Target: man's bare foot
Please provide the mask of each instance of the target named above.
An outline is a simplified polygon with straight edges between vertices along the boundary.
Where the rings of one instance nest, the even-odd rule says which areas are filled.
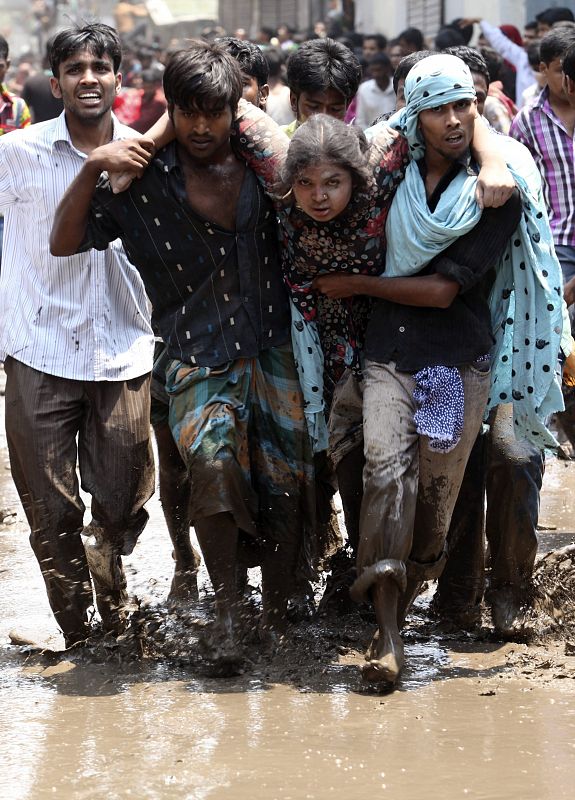
[[[489,599],[494,630],[497,636],[507,641],[524,641],[529,639],[533,632],[526,619],[527,608],[524,597],[511,586],[505,586],[500,589],[490,592]]]
[[[287,617],[291,623],[296,624],[302,622],[311,620],[314,616],[316,612],[314,593],[313,587],[309,581],[305,580],[301,580],[296,586],[295,590],[288,601],[287,608]]]
[[[40,634],[37,636],[14,629],[9,631],[8,636],[11,645],[27,648],[27,652],[41,652],[54,650],[58,646],[54,636],[45,637]]]
[[[378,630],[374,636],[365,657],[367,663],[362,665],[361,672],[363,681],[369,683],[380,683],[395,684],[399,678],[402,669],[404,665],[404,646],[401,637],[398,633],[388,632],[383,638]]]
[[[285,630],[279,630],[276,628],[271,628],[260,622],[258,629],[258,637],[262,647],[266,651],[270,654],[274,654],[281,646],[285,640]]]
[[[205,630],[201,636],[199,642],[203,657],[219,676],[226,677],[241,674],[244,662],[244,655],[231,626],[217,622]]]
[[[186,570],[176,567],[167,600],[169,604],[178,604],[184,602],[196,601],[199,597],[197,582],[197,570]]]
[[[8,632],[9,642],[13,645],[25,648],[27,653],[63,653],[66,651],[83,647],[91,641],[92,633],[91,629],[87,627],[86,630],[75,633],[64,634],[64,647],[63,650],[57,638],[51,635],[47,637],[43,637],[39,632],[38,636],[13,629]]]

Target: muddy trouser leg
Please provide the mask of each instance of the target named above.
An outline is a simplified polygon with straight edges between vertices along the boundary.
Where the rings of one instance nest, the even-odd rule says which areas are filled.
[[[6,429],[12,475],[31,529],[30,542],[39,564],[46,587],[49,602],[57,622],[69,644],[84,638],[88,631],[88,609],[93,603],[92,588],[81,535],[85,508],[80,496],[76,470],[77,451],[76,440],[84,412],[82,383],[47,375],[9,357],[6,361]]]
[[[173,547],[172,556],[175,562],[175,568],[168,599],[172,601],[181,601],[198,598],[197,573],[201,559],[200,555],[191,544],[190,533],[191,522],[190,517],[191,486],[186,465],[181,456],[169,425],[169,395],[166,389],[166,369],[170,361],[165,343],[156,341],[151,381],[151,421],[156,442],[158,461],[159,494],[164,516]]]
[[[419,439],[413,418],[414,404],[412,396],[414,384],[413,375],[396,371],[393,364],[379,364],[367,361],[364,368],[363,405],[363,426],[365,465],[363,475],[364,491],[360,517],[360,531],[357,562],[357,579],[352,589],[352,597],[359,601],[369,599],[371,588],[384,576],[390,577],[403,589],[405,582],[405,564],[411,551],[413,527],[415,516],[419,469]]]
[[[360,512],[363,493],[363,470],[365,465],[363,435],[363,408],[362,387],[351,371],[347,371],[336,385],[329,419],[330,439],[330,458],[335,467],[344,514],[349,546],[353,552],[353,557],[357,557],[359,538]]]
[[[318,563],[324,563],[343,546],[343,541],[340,531],[333,499],[337,489],[337,481],[335,472],[331,463],[328,458],[327,450],[314,454],[316,511],[317,547]]]
[[[518,597],[523,596],[529,587],[537,549],[537,527],[544,461],[542,452],[529,442],[517,440],[514,435],[512,408],[511,404],[499,405],[492,415],[487,467],[487,504],[486,533],[490,551],[491,575],[488,599],[502,587],[511,586]]]
[[[355,566],[359,537],[359,524],[361,503],[363,492],[363,427],[362,394],[359,382],[354,376],[351,371],[347,370],[335,387],[329,418],[330,440],[328,454],[329,462],[335,474],[343,508],[347,538],[346,546],[341,546],[329,561],[330,574],[327,580],[324,594],[320,606],[321,610],[335,602],[340,610],[349,606],[349,588],[356,575]]]
[[[167,421],[161,422],[152,415],[154,433],[157,445],[160,501],[173,548],[173,555],[175,566],[169,597],[173,599],[192,597],[197,598],[197,587],[196,578],[201,559],[200,555],[191,543],[190,534],[191,521],[190,516],[191,485],[186,466],[181,457]]]
[[[149,374],[138,378],[122,382],[87,382],[83,384],[85,392],[85,410],[79,434],[78,454],[82,487],[92,495],[92,519],[84,530],[86,555],[94,584],[97,604],[105,629],[116,634],[122,632],[125,625],[126,582],[121,557],[131,553],[149,517],[144,505],[154,491],[154,467],[150,436],[150,401]]]
[[[342,458],[337,468],[338,484],[344,513],[349,546],[354,556],[357,555],[359,539],[359,530],[361,506],[363,495],[363,471],[365,464],[365,458],[361,444]]]
[[[487,434],[480,434],[476,440],[469,457],[455,507],[452,516],[447,539],[447,550],[448,556],[444,571],[439,578],[437,591],[434,599],[436,610],[447,615],[477,608],[483,597],[485,573],[485,515],[484,511],[485,495],[485,455]]]
[[[454,508],[470,453],[480,430],[490,385],[490,373],[468,365],[460,368],[464,389],[465,402],[463,430],[458,444],[448,453],[432,451],[429,447],[429,440],[422,436],[419,440],[419,483],[411,552],[407,564],[407,587],[398,609],[398,618],[401,623],[425,580],[439,577],[444,568],[446,559],[445,544]]]
[[[397,372],[393,363],[382,365],[367,361],[364,366],[363,380],[364,490],[360,516],[360,531],[357,564],[357,577],[349,592],[354,601],[373,603],[378,629],[366,654],[366,663],[362,669],[362,678],[368,682],[396,683],[404,663],[403,645],[397,623],[398,600],[406,585],[406,563],[411,549],[418,483],[418,436],[413,418],[413,377],[406,373]]]

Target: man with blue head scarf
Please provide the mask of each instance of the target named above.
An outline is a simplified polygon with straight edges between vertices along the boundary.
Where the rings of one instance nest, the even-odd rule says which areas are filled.
[[[501,146],[519,188],[502,208],[482,210],[476,200],[476,167],[468,153],[476,105],[472,76],[462,60],[446,54],[427,57],[410,71],[405,83],[406,107],[389,121],[408,141],[412,160],[390,210],[386,228],[388,243],[385,276],[358,279],[357,292],[381,298],[372,315],[366,339],[363,394],[365,470],[356,584],[351,589],[355,600],[373,600],[379,628],[368,652],[362,675],[367,682],[396,682],[403,665],[403,646],[398,628],[424,580],[437,577],[445,565],[445,538],[469,453],[479,431],[486,408],[513,399],[516,429],[544,446],[555,443],[541,420],[552,410],[561,407],[560,391],[554,373],[562,331],[561,280],[549,241],[537,172],[526,151],[501,136]]]

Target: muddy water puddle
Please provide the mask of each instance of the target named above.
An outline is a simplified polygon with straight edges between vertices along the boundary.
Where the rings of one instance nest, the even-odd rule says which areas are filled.
[[[79,668],[65,663],[17,681],[18,702],[9,705],[3,696],[3,755],[0,773],[2,796],[16,800],[32,798],[173,798],[189,800],[208,798],[281,798],[285,800],[370,797],[417,798],[569,798],[573,796],[571,769],[575,756],[575,712],[572,693],[537,688],[515,681],[485,689],[468,678],[453,678],[383,696],[361,695],[344,683],[324,692],[296,691],[285,686],[263,687],[257,678],[231,682],[191,680],[165,671],[120,676],[112,669]]]
[[[62,646],[50,614],[38,570],[28,544],[21,511],[15,523],[0,528],[0,800],[123,800],[130,797],[140,800],[314,800],[389,797],[398,800],[466,798],[540,800],[572,798],[575,757],[575,658],[563,643],[532,646],[435,636],[417,625],[407,633],[407,667],[399,689],[392,694],[368,694],[360,685],[357,668],[369,625],[338,640],[336,628],[317,624],[308,630],[315,643],[305,659],[299,651],[307,632],[269,667],[264,659],[256,660],[239,679],[212,679],[182,661],[123,662],[112,655],[106,663],[60,654],[30,655],[8,644],[8,631],[15,627],[57,649]],[[168,539],[158,502],[151,502],[151,521],[128,564],[129,587],[148,603],[162,603],[168,591],[172,567]],[[541,550],[573,542],[575,465],[552,461],[547,470],[542,502]],[[14,501],[8,485],[1,487],[2,506]]]

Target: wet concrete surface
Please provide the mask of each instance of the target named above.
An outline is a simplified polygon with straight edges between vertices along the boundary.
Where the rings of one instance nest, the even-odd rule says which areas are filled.
[[[105,661],[59,653],[40,656],[9,644],[8,632],[15,628],[57,650],[63,646],[47,604],[40,575],[27,541],[27,528],[10,481],[4,441],[0,439],[0,508],[17,511],[17,516],[8,516],[0,526],[0,797],[9,800],[77,799],[202,800],[315,800],[374,797],[404,800],[464,798],[542,800],[574,797],[575,745],[575,647],[559,638],[531,645],[496,642],[488,638],[436,636],[418,617],[407,633],[407,666],[399,688],[393,694],[372,694],[361,687],[357,667],[370,625],[340,620],[319,621],[297,630],[291,643],[270,662],[259,656],[238,679],[217,679],[206,676],[191,659],[124,660],[112,650]],[[169,540],[156,499],[150,503],[151,520],[127,566],[130,589],[146,602],[162,608],[169,589],[172,570]],[[542,551],[573,542],[575,464],[555,461],[548,465],[542,499]],[[202,578],[203,609],[209,608],[209,584]]]

